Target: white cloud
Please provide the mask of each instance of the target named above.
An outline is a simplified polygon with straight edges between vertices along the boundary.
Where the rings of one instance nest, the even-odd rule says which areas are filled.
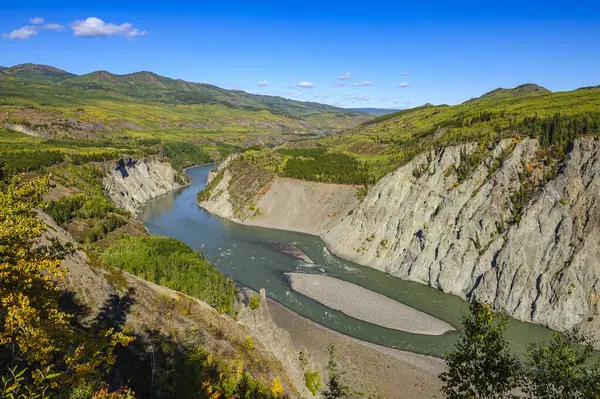
[[[398,87],[403,88],[405,88],[409,86],[410,85],[406,82],[403,82],[399,84]]]
[[[269,82],[265,80],[262,81],[257,84],[260,86],[268,86],[269,84]]]
[[[350,77],[356,76],[356,75],[350,72],[347,72],[337,78],[341,80],[346,80],[352,78]]]
[[[257,95],[258,93],[254,91],[243,90],[247,93],[253,95]]]
[[[307,88],[313,88],[316,86],[313,83],[305,81],[302,81],[297,84],[298,87]]]
[[[366,86],[370,86],[374,83],[371,81],[369,81],[365,80],[364,82],[356,83],[353,84],[353,86],[359,87]]]
[[[344,87],[345,85],[345,83],[343,82],[335,82],[330,86],[335,87]]]
[[[58,32],[64,31],[64,26],[57,24],[46,24],[41,27],[41,29],[45,29],[49,30],[60,31]]]
[[[402,75],[404,76],[408,76],[409,74],[409,72],[403,72]]]
[[[231,89],[234,90],[238,90],[242,89],[242,87],[236,84],[235,84],[231,86]]]
[[[37,27],[33,26],[26,26],[15,30],[14,30],[9,34],[4,33],[1,37],[8,39],[13,39],[26,40],[33,36],[37,35],[38,31]]]
[[[361,96],[354,98],[358,101],[369,101],[370,99],[370,97],[366,96]]]
[[[63,31],[64,27],[58,24],[54,24],[38,25],[44,23],[44,18],[34,18],[29,21],[36,25],[25,26],[13,31],[8,34],[4,33],[2,36],[3,38],[10,39],[27,40],[33,36],[38,35],[40,31],[45,30]]]
[[[147,31],[141,31],[129,23],[124,23],[120,25],[116,25],[111,23],[106,23],[102,20],[96,17],[90,17],[83,21],[77,20],[69,24],[75,36],[80,37],[96,37],[119,36],[131,39],[139,36],[143,36],[147,34]]]

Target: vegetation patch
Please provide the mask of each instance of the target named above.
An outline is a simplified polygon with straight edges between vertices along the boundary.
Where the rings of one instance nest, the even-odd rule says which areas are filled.
[[[214,161],[211,155],[203,148],[188,142],[167,142],[164,147],[166,155],[168,156],[171,164],[174,168],[179,170],[194,165],[207,164]]]
[[[196,252],[182,242],[171,238],[152,236],[154,237],[131,237],[120,240],[111,246],[103,253],[102,258],[107,263],[147,280],[187,294],[207,302],[221,312],[231,315],[235,315],[235,299],[237,295],[237,289],[233,281],[217,271],[215,267],[208,262],[201,253]]]
[[[282,170],[282,175],[286,177],[330,183],[365,185],[373,182],[373,179],[369,172],[369,167],[352,156],[341,153],[330,152],[325,148],[315,148],[313,149],[282,149],[278,150],[279,153],[286,156],[286,161]]]
[[[206,185],[204,189],[200,191],[197,195],[197,201],[200,202],[208,201],[211,197],[213,190],[219,185],[222,180],[224,176],[225,170],[219,171],[215,177]]]
[[[251,205],[258,202],[256,199],[263,188],[271,183],[275,176],[275,173],[259,164],[251,161],[245,156],[241,156],[231,161],[228,169],[232,177],[228,189],[229,197],[234,209],[234,215],[242,220],[256,213],[256,207],[254,210],[250,209]]]

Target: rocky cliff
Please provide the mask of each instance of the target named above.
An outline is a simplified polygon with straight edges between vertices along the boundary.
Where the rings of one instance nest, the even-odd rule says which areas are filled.
[[[364,200],[351,215],[323,236],[333,252],[343,257],[387,272],[401,278],[427,284],[463,298],[474,296],[494,304],[495,308],[520,320],[539,323],[558,330],[566,330],[581,324],[597,324],[600,265],[600,142],[593,138],[577,140],[566,163],[559,171],[556,177],[545,185],[526,202],[519,221],[515,221],[514,196],[521,191],[524,168],[535,168],[539,157],[538,143],[532,139],[519,142],[495,171],[482,162],[468,179],[457,184],[456,177],[448,173],[449,167],[459,165],[461,156],[459,147],[448,148],[428,163],[426,153],[386,177],[371,189]],[[497,158],[510,144],[504,140],[489,156]],[[413,172],[426,163],[426,171],[417,179]],[[367,236],[376,238],[366,244]]]
[[[122,159],[105,167],[106,176],[103,180],[103,185],[111,200],[118,206],[135,214],[142,205],[159,196],[181,187],[186,184],[185,178],[174,169],[171,164],[158,158],[144,158],[139,160],[127,159]]]
[[[319,224],[321,219],[311,217],[312,226],[303,226],[303,230],[321,235],[331,251],[343,258],[387,272],[396,277],[429,285],[466,299],[474,297],[493,303],[496,309],[523,321],[535,322],[562,331],[578,326],[600,335],[600,198],[600,140],[587,136],[576,141],[564,164],[552,173],[551,161],[536,140],[526,139],[519,141],[505,140],[483,151],[474,144],[452,147],[419,156],[375,184],[360,204],[343,207],[339,219],[327,224]],[[280,206],[270,202],[259,218],[272,220],[271,227],[287,229],[294,217],[284,215],[292,203],[301,203],[308,216],[319,206],[310,196],[296,198],[298,192],[274,183],[268,194],[274,200],[278,198]],[[230,206],[225,195],[211,200],[207,210]],[[479,151],[479,157],[467,172],[460,164]],[[226,192],[229,181],[223,178],[221,191]],[[257,217],[244,223],[257,223]],[[266,203],[266,194],[259,204]]]

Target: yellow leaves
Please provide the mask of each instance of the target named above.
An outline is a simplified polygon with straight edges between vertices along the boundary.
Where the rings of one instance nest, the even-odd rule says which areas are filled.
[[[275,378],[271,381],[271,390],[272,394],[276,397],[280,397],[284,394],[283,386],[279,378],[279,377]]]

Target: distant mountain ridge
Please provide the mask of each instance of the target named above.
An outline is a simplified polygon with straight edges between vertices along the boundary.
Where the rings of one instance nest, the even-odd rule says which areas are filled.
[[[263,95],[255,95],[239,90],[229,90],[205,83],[197,83],[165,77],[148,71],[144,71],[121,75],[114,74],[107,71],[97,71],[82,75],[78,75],[50,66],[27,63],[17,65],[7,68],[3,72],[19,80],[41,84],[52,84],[96,90],[106,90],[118,92],[129,96],[155,102],[171,104],[223,104],[238,108],[253,110],[266,110],[294,117],[305,117],[314,114],[332,114],[355,115],[359,112],[329,105],[312,102],[304,102],[286,99],[282,97]]]
[[[361,113],[374,116],[381,116],[393,113],[400,111],[400,109],[382,108],[373,108],[367,107],[365,108],[347,108],[350,110]]]

